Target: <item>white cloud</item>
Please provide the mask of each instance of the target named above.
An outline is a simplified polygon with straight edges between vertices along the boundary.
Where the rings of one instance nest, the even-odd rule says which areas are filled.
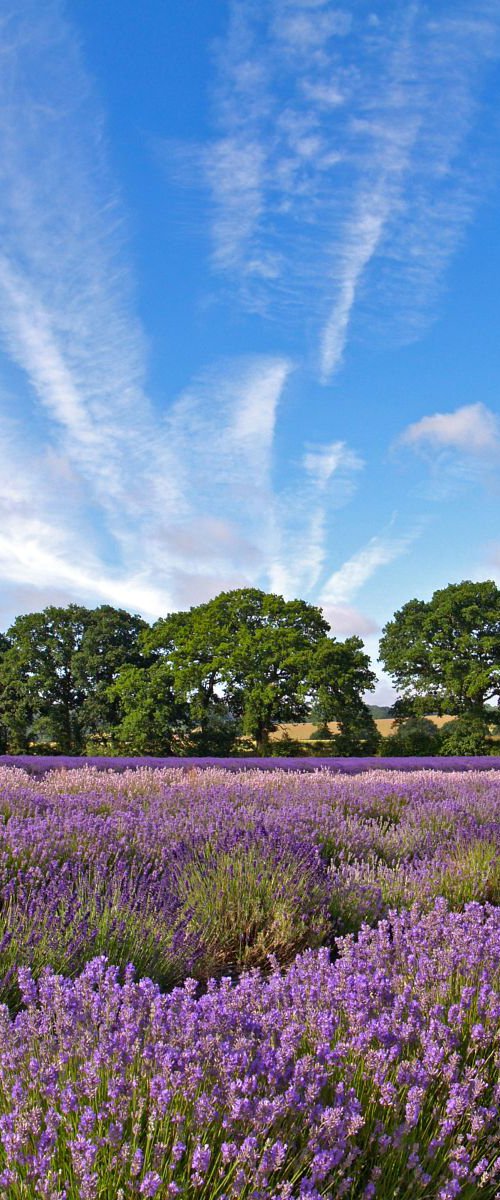
[[[270,588],[286,596],[307,595],[314,591],[324,571],[328,552],[331,522],[334,513],[350,499],[356,487],[358,474],[364,467],[364,461],[341,440],[323,445],[309,444],[301,462],[301,470],[297,478],[276,497],[276,555],[270,571]]]
[[[277,487],[274,472],[275,433],[293,364],[285,356],[257,354],[222,362],[194,379],[161,420],[146,392],[147,359],[124,242],[125,217],[107,165],[103,119],[75,39],[56,0],[26,0],[21,7],[7,0],[0,97],[0,336],[19,377],[27,421],[0,426],[3,473],[0,489],[0,568],[11,592],[16,587],[133,607],[151,618],[182,603],[194,603],[224,587],[253,583],[292,594],[312,595],[326,569],[330,512],[349,497],[362,464],[355,452],[338,440],[297,450],[287,489]],[[304,83],[312,79],[312,61],[307,50],[288,105],[266,109],[272,64],[254,54],[253,34],[247,38],[248,9],[234,5],[231,50],[219,100],[222,134],[214,151],[214,249],[264,290],[275,284],[284,303],[304,302],[304,286],[315,288],[325,265],[325,237],[316,242],[309,272],[308,242],[299,231],[291,261],[289,235],[269,239],[262,224],[288,206],[306,231],[332,214],[328,205],[337,148],[323,121],[325,97],[310,97],[310,108],[303,109]],[[389,184],[357,204],[352,223],[350,209],[327,290],[335,282],[339,307],[329,334],[330,354],[339,356],[358,282],[384,225]],[[349,610],[351,594],[391,553],[383,539],[378,539],[333,575],[324,590],[325,603]],[[322,25],[314,49],[318,86],[338,86],[349,100],[349,78],[331,79],[330,40],[349,37],[346,21]],[[295,17],[307,7],[273,2],[273,12]],[[291,25],[284,50],[280,70],[291,60]],[[276,154],[261,130],[275,129]],[[398,142],[397,161],[405,143],[406,132]],[[296,26],[294,59],[300,58]]]
[[[414,337],[432,315],[447,264],[484,193],[486,154],[475,139],[473,170],[468,142],[475,125],[483,78],[499,48],[500,16],[496,0],[482,0],[479,10],[470,0],[445,0],[432,14],[422,5],[389,6],[379,15],[292,0],[231,0],[227,34],[218,41],[213,99],[213,137],[200,153],[209,195],[213,264],[234,286],[243,305],[288,325],[301,323],[306,309],[317,346],[317,370],[324,383],[340,368],[349,336]]]
[[[257,356],[225,361],[201,375],[175,403],[166,416],[165,432],[180,483],[186,515],[199,510],[224,518],[230,512],[232,519],[245,520],[252,516],[256,523],[265,522],[261,533],[264,538],[270,511],[271,480],[270,475],[272,450],[277,408],[292,366],[287,359]],[[196,489],[192,490],[192,480],[196,480]],[[249,495],[252,499],[251,509],[248,502]]]
[[[378,624],[371,618],[350,605],[329,605],[323,608],[324,616],[331,626],[332,634],[337,637],[342,638],[356,634],[363,637],[376,633],[379,628]]]
[[[368,544],[349,559],[335,572],[330,576],[321,591],[320,604],[327,609],[336,606],[348,605],[351,600],[379,568],[388,564],[407,552],[416,535],[412,534],[400,537],[373,537]]]
[[[262,147],[252,142],[242,143],[236,138],[227,137],[218,142],[205,157],[207,179],[216,197],[216,211],[213,222],[213,233],[214,245],[213,256],[214,264],[220,268],[231,268],[244,266],[244,249],[257,227],[262,207],[262,179],[264,164]]]
[[[74,37],[56,0],[41,8],[32,0],[21,6],[9,6],[0,89],[0,331],[7,353],[25,378],[26,423],[5,422],[0,429],[4,462],[0,562],[8,585],[32,586],[138,607],[149,616],[165,611],[189,593],[191,602],[229,579],[265,583],[279,555],[286,554],[272,475],[272,456],[277,412],[292,364],[281,356],[254,355],[221,363],[196,381],[172,404],[164,422],[153,410],[145,391],[146,361],[144,339],[134,311],[134,296],[123,238],[124,218],[106,163],[103,120]],[[243,194],[247,211],[257,165],[242,157],[237,173],[228,167],[227,188]],[[5,396],[5,412],[12,410],[12,398]],[[26,429],[35,430],[31,445]]]
[[[350,225],[341,257],[337,287],[337,297],[320,335],[320,367],[322,379],[325,383],[341,363],[347,338],[351,313],[356,297],[357,289],[364,270],[375,253],[383,234],[386,214],[388,207],[387,201],[382,198],[378,201],[371,199],[363,205],[360,212]]]
[[[294,483],[281,491],[273,479],[273,455],[275,428],[293,364],[286,359],[256,356],[223,362],[197,379],[173,406],[166,420],[167,435],[184,499],[183,510],[176,519],[169,515],[157,534],[175,568],[171,583],[177,598],[178,579],[182,581],[179,597],[189,594],[193,602],[206,571],[223,579],[238,577],[240,587],[251,581],[288,597],[312,593],[324,567],[328,538],[326,511],[346,501],[354,486],[353,479],[364,463],[344,442],[309,446],[300,464],[293,469]],[[196,489],[190,501],[190,479],[196,478]],[[189,556],[194,544],[198,549]]]
[[[330,39],[347,34],[352,24],[352,16],[347,11],[326,9],[320,12],[317,8],[310,12],[305,11],[303,4],[287,4],[283,11],[283,6],[278,4],[276,16],[272,27],[278,42],[283,43],[287,51],[302,57],[324,48]]]
[[[22,595],[39,593],[40,603],[48,603],[47,596],[60,596],[87,603],[109,603],[139,611],[152,619],[172,607],[168,590],[154,585],[144,571],[123,566],[112,570],[92,542],[93,538],[80,505],[79,491],[72,492],[72,480],[68,481],[67,464],[59,463],[59,469],[47,476],[45,457],[35,452],[19,435],[15,422],[2,420],[0,424],[0,454],[3,466],[0,478],[0,579],[14,599],[20,587]]]
[[[416,446],[425,445],[438,450],[447,449],[458,451],[467,455],[489,456],[498,452],[500,448],[500,418],[483,404],[479,402],[474,404],[463,406],[451,412],[425,416],[418,421],[409,425],[399,439],[401,443]]]
[[[103,117],[84,67],[76,40],[56,0],[39,7],[34,0],[19,5],[7,2],[3,7],[2,71],[0,80],[0,335],[9,357],[24,374],[26,409],[32,403],[39,431],[84,480],[88,503],[98,505],[111,536],[131,554],[131,526],[140,519],[145,502],[149,511],[162,510],[175,499],[175,471],[167,469],[168,449],[158,445],[155,417],[144,391],[146,362],[144,338],[134,311],[133,289],[123,244],[125,219],[106,161]]]
[[[304,466],[307,472],[320,488],[324,488],[331,479],[335,472],[344,471],[352,472],[360,470],[364,465],[363,460],[342,441],[337,441],[330,444],[319,446],[310,446],[304,456]]]

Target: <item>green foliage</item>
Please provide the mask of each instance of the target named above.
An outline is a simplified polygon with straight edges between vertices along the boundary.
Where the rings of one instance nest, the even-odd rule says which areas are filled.
[[[312,652],[329,628],[319,609],[301,600],[286,601],[281,597],[251,587],[224,593],[186,613],[174,614],[156,623],[147,640],[148,648],[164,657],[171,665],[176,690],[189,704],[192,727],[199,726],[201,742],[209,753],[211,714],[222,698],[235,722],[241,720],[241,732],[254,738],[259,753],[267,752],[269,733],[281,722],[300,719],[308,715],[307,676]]]
[[[40,613],[27,614],[16,618],[8,633],[10,645],[1,662],[2,684],[2,717],[7,727],[9,748],[27,751],[30,740],[54,741],[64,753],[79,752],[82,746],[82,735],[79,713],[85,694],[75,676],[73,665],[74,656],[80,647],[88,611],[81,606],[69,605],[66,609],[50,606]]]
[[[405,604],[385,627],[380,644],[380,657],[385,667],[403,693],[403,698],[416,704],[424,700],[428,710],[455,715],[463,713],[481,713],[486,701],[500,694],[500,591],[492,580],[479,583],[465,581],[436,591],[429,602],[414,599]]]
[[[202,725],[189,732],[185,753],[197,756],[211,756],[226,757],[230,755],[237,755],[241,749],[239,742],[241,727],[241,721],[230,712],[223,700],[215,696],[212,704],[206,715]]]
[[[223,593],[203,605],[160,619],[151,629],[142,618],[105,604],[93,610],[72,604],[18,617],[5,635],[0,635],[0,752],[23,753],[40,750],[66,754],[92,753],[229,755],[240,752],[245,737],[259,754],[307,754],[311,749],[290,744],[271,747],[269,736],[280,724],[312,718],[319,726],[311,738],[317,751],[347,756],[379,753],[428,754],[439,752],[439,733],[422,719],[426,711],[444,712],[472,719],[443,732],[443,753],[477,754],[494,750],[486,725],[500,722],[500,710],[490,702],[500,693],[500,592],[492,581],[477,584],[467,581],[435,592],[430,602],[412,600],[386,625],[380,645],[381,658],[403,693],[392,710],[401,727],[390,741],[380,739],[374,720],[375,706],[368,706],[363,698],[376,682],[360,637],[335,641],[320,608],[249,587]],[[336,720],[340,729],[333,740],[326,726]]]
[[[5,723],[5,719],[3,715],[2,696],[4,689],[2,666],[3,658],[10,646],[9,639],[4,635],[0,633],[0,754],[5,754],[7,747],[7,743],[8,731]]]
[[[210,849],[189,865],[179,885],[183,906],[180,921],[184,928],[187,942],[198,947],[193,974],[202,980],[219,974],[236,973],[246,968],[268,966],[269,955],[275,955],[282,964],[289,962],[303,949],[323,944],[328,930],[326,891],[298,861],[281,856],[274,861],[268,853],[254,845],[212,855]]]
[[[324,638],[317,646],[310,665],[308,678],[314,696],[313,707],[314,719],[323,725],[328,721],[338,721],[339,730],[335,736],[333,753],[342,756],[372,754],[376,752],[380,740],[373,716],[362,698],[363,692],[373,690],[376,680],[360,637],[353,636],[340,643],[331,638]]]
[[[397,731],[384,740],[383,748],[386,755],[395,757],[414,756],[432,756],[440,753],[441,739],[440,729],[429,719],[424,717],[409,717],[400,721]]]
[[[63,753],[81,753],[89,736],[99,731],[107,732],[115,721],[116,709],[108,690],[124,662],[138,661],[138,633],[147,626],[143,619],[105,605],[93,611],[71,603],[65,608],[49,606],[41,612],[18,616],[9,630],[0,655],[0,721],[6,732],[5,741],[9,752],[29,752],[32,743],[45,743]]]
[[[18,617],[0,644],[0,749],[25,753],[38,747],[65,754],[91,753],[227,755],[238,752],[241,736],[250,738],[259,753],[303,753],[292,745],[269,751],[269,735],[280,723],[308,718],[313,703],[319,723],[333,718],[341,722],[339,753],[370,753],[376,738],[374,723],[361,699],[362,691],[373,686],[374,677],[359,637],[340,643],[327,636],[330,628],[318,608],[301,600],[288,600],[250,587],[223,593],[206,603],[160,620],[151,628],[139,617],[106,605],[90,610],[76,604]]]
[[[443,895],[453,910],[462,909],[468,902],[491,903],[496,905],[500,904],[500,853],[497,845],[493,842],[478,840],[470,845],[466,844],[453,852],[444,865],[437,866],[433,885],[432,896]]]
[[[377,754],[381,739],[374,719],[366,705],[360,700],[358,705],[346,710],[345,714],[339,717],[339,732],[335,737],[335,753],[341,756],[369,756]]]
[[[489,722],[487,717],[464,715],[448,723],[442,731],[441,740],[440,754],[447,756],[462,755],[466,756],[483,755],[488,754],[490,749]]]
[[[117,698],[113,695],[112,686],[124,665],[132,667],[143,665],[149,661],[143,654],[140,641],[141,634],[149,628],[141,617],[107,605],[102,606],[88,611],[80,644],[73,658],[72,665],[76,682],[81,686],[84,696],[79,718],[85,737],[104,730],[111,730],[117,722]]]
[[[376,678],[370,667],[369,657],[364,650],[362,640],[356,636],[347,638],[344,642],[338,642],[331,638],[324,637],[317,645],[309,666],[308,680],[313,696],[313,718],[319,722],[336,721],[340,723],[359,718],[369,718],[371,714],[361,699],[362,693],[375,687]]]
[[[151,755],[166,756],[179,751],[187,737],[187,707],[176,699],[171,668],[167,662],[158,659],[147,668],[129,664],[122,668],[115,681],[108,689],[109,700],[115,704],[117,719],[112,733],[114,751],[128,756]]]

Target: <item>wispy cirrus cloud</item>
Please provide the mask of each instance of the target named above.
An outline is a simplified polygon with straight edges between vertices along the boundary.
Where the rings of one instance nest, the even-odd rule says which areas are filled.
[[[15,5],[6,0],[0,13],[3,68],[0,77],[0,337],[4,351],[19,371],[19,418],[29,430],[34,424],[47,453],[37,501],[39,510],[51,502],[50,454],[66,461],[80,482],[85,507],[99,510],[102,530],[95,542],[107,541],[111,556],[125,554],[129,571],[141,570],[138,531],[141,520],[175,500],[175,474],[165,469],[168,454],[155,437],[155,417],[145,391],[146,358],[144,337],[135,313],[133,287],[125,247],[125,216],[107,164],[103,115],[82,60],[78,41],[56,0],[41,7],[30,0]],[[59,519],[63,527],[67,521],[62,504]],[[11,396],[6,397],[6,411],[12,412]]]
[[[192,156],[203,169],[211,203],[212,263],[232,281],[243,305],[288,325],[308,310],[316,332],[318,374],[326,382],[341,365],[348,336],[359,337],[367,325],[384,336],[413,337],[433,310],[446,267],[480,198],[479,148],[476,141],[472,167],[469,139],[474,129],[483,78],[499,48],[500,16],[496,0],[444,0],[435,7],[386,5],[380,15],[363,8],[334,7],[328,0],[272,0],[268,3],[231,0],[227,32],[215,48],[216,78],[213,91],[213,139],[205,146],[191,147]]]
[[[284,488],[276,498],[277,518],[277,551],[271,567],[269,581],[272,589],[288,596],[296,594],[315,594],[326,567],[334,529],[334,519],[338,511],[350,500],[358,485],[360,474],[365,465],[361,457],[341,440],[321,445],[309,444],[306,448],[292,484]]]
[[[51,458],[49,473],[45,456],[28,447],[14,422],[3,419],[0,423],[0,445],[2,453],[2,472],[0,478],[0,578],[6,590],[5,599],[0,598],[0,608],[9,606],[9,598],[37,609],[50,602],[59,603],[74,599],[89,603],[111,603],[120,607],[135,608],[151,618],[165,610],[166,596],[161,587],[156,587],[146,572],[123,564],[113,565],[99,551],[92,538],[92,528],[86,517],[77,488],[72,491],[69,465],[64,460]]]
[[[348,605],[376,571],[408,552],[417,535],[417,531],[397,537],[389,535],[375,536],[363,547],[330,576],[322,588],[320,602],[324,608]]]
[[[252,356],[221,363],[201,375],[174,403],[166,417],[165,434],[176,465],[176,473],[183,499],[182,505],[159,525],[156,536],[168,552],[172,562],[185,572],[190,561],[194,588],[197,576],[204,570],[220,571],[223,577],[240,572],[243,580],[265,574],[275,538],[275,500],[272,481],[272,456],[277,411],[291,368],[289,360],[264,356]],[[188,554],[192,546],[197,546],[196,556]]]
[[[284,352],[228,358],[197,372],[179,397],[165,397],[165,412],[154,408],[147,393],[147,346],[137,314],[127,248],[126,214],[109,169],[104,119],[75,36],[58,0],[39,6],[34,0],[6,1],[0,13],[4,70],[0,77],[0,339],[16,377],[0,406],[11,418],[0,427],[3,472],[0,490],[0,568],[9,593],[36,607],[58,597],[130,606],[153,618],[175,607],[197,603],[221,589],[250,583],[321,601],[335,617],[337,630],[369,633],[374,623],[351,606],[358,589],[380,568],[405,551],[404,539],[377,537],[332,574],[330,557],[337,509],[351,497],[364,463],[332,429],[324,444],[295,445],[293,462],[276,464],[276,429],[285,412],[288,385],[295,365]],[[278,319],[310,306],[324,374],[338,366],[369,265],[387,244],[387,232],[403,199],[402,183],[416,135],[413,123],[393,120],[411,43],[411,21],[384,29],[328,4],[273,0],[269,7],[234,3],[229,43],[219,48],[218,137],[201,152],[211,186],[214,266],[238,275],[245,302],[258,310],[272,305]],[[374,100],[355,66],[360,40],[379,64],[390,43],[391,117],[385,125]],[[374,169],[374,143],[381,149]]]
[[[276,421],[292,365],[285,356],[252,354],[224,361],[199,374],[178,398],[168,397],[166,416],[153,408],[147,393],[147,357],[144,335],[137,316],[126,242],[126,216],[108,165],[104,117],[72,29],[58,0],[40,6],[30,0],[18,5],[6,0],[0,13],[3,70],[0,76],[0,340],[7,359],[15,366],[17,393],[5,392],[0,409],[10,419],[0,424],[2,463],[0,567],[10,594],[67,596],[133,606],[152,618],[179,604],[196,603],[224,587],[256,582],[263,586],[292,559],[292,539],[307,543],[312,504],[316,524],[314,562],[301,562],[301,582],[311,588],[319,559],[325,554],[323,515],[333,473],[340,475],[332,446],[311,451],[295,490],[295,521],[290,529],[287,507],[274,479],[274,438]],[[242,158],[238,176],[230,185],[249,200],[258,172],[258,154],[253,165]],[[348,470],[349,452],[342,453]]]
[[[274,455],[275,426],[286,400],[286,386],[294,366],[288,359],[261,355],[224,362],[201,375],[174,404],[166,420],[168,442],[175,459],[178,479],[182,480],[184,510],[166,520],[156,535],[181,573],[182,596],[195,595],[202,573],[217,570],[224,586],[241,586],[253,581],[289,596],[313,593],[322,572],[328,550],[327,514],[341,506],[351,495],[364,462],[343,442],[307,446],[300,462],[288,464],[294,483],[283,486],[276,482]],[[190,479],[196,478],[196,490],[190,498]],[[188,547],[197,548],[188,567]]]

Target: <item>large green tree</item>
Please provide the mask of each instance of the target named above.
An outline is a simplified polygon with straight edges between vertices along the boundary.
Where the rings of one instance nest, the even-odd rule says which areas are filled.
[[[414,599],[405,604],[385,627],[380,644],[380,659],[402,693],[403,702],[417,713],[425,710],[440,713],[482,715],[486,702],[500,695],[500,592],[493,581],[476,582],[464,581],[436,591],[429,602]]]
[[[27,751],[31,743],[41,740],[54,743],[64,753],[80,753],[90,735],[99,730],[105,733],[113,719],[113,700],[106,693],[123,663],[136,659],[138,631],[146,626],[142,619],[105,605],[93,611],[73,603],[65,607],[49,606],[42,611],[18,616],[7,633],[8,646],[0,657],[0,713],[9,749]]]
[[[308,713],[307,674],[312,651],[330,629],[319,609],[301,600],[286,601],[281,597],[251,587],[222,593],[208,602],[158,621],[145,641],[147,647],[163,653],[171,664],[177,692],[189,703],[192,723],[197,728],[199,753],[209,753],[213,748],[213,731],[223,705],[233,722],[234,735],[238,732],[238,721],[242,730],[253,737],[261,754],[266,750],[270,733],[279,722],[301,718]]]
[[[220,726],[223,710],[236,735],[239,729],[252,737],[260,754],[267,751],[270,732],[280,723],[302,719],[308,716],[319,687],[329,672],[329,713],[336,695],[336,714],[350,707],[360,713],[359,692],[372,685],[366,657],[362,655],[360,639],[350,639],[343,650],[328,635],[329,627],[320,609],[301,600],[289,600],[250,587],[223,593],[206,603],[158,621],[143,639],[145,649],[161,655],[171,665],[176,693],[189,704],[192,726],[197,732],[198,753],[210,753],[214,748],[214,730]]]
[[[428,718],[421,716],[409,716],[398,721],[398,726],[395,732],[384,739],[383,753],[388,756],[433,756],[441,754],[441,734],[437,726]]]
[[[87,610],[77,604],[63,608],[49,606],[42,612],[27,614],[17,617],[7,633],[10,644],[2,659],[1,668],[3,689],[1,699],[3,719],[7,728],[9,748],[27,750],[31,740],[53,740],[64,753],[79,752],[81,745],[81,731],[78,719],[78,711],[84,699],[84,693],[75,680],[72,664],[75,653],[81,643]]]
[[[363,698],[363,693],[374,688],[376,679],[361,639],[353,635],[343,642],[338,642],[331,638],[323,638],[316,648],[309,667],[308,678],[313,700],[312,716],[320,726],[332,721],[338,722],[339,732],[335,738],[335,751],[343,755],[364,754],[375,754],[380,740],[374,719]]]
[[[241,713],[243,731],[255,740],[259,753],[266,753],[270,733],[280,723],[301,720],[308,716],[310,705],[309,667],[318,646],[324,640],[329,629],[320,609],[301,600],[284,600],[280,595],[256,592],[244,594],[242,609],[237,594],[233,593],[228,610],[236,629],[233,647],[222,668],[222,677],[235,710]]]
[[[207,604],[196,606],[185,612],[178,612],[159,619],[142,639],[144,653],[153,655],[153,661],[162,661],[167,665],[172,677],[176,697],[187,706],[193,749],[201,755],[210,753],[213,748],[214,725],[217,725],[221,709],[226,712],[226,706],[221,696],[221,671],[229,632],[214,618],[213,607],[215,600]]]
[[[111,735],[112,750],[129,756],[142,755],[166,756],[183,752],[187,747],[188,724],[187,706],[179,701],[174,692],[172,671],[167,661],[155,660],[147,666],[125,665],[108,689],[109,700],[114,706],[115,718]]]
[[[119,719],[119,699],[110,690],[123,666],[137,667],[149,664],[151,656],[144,655],[139,636],[150,628],[142,617],[108,605],[102,605],[87,612],[81,639],[72,661],[75,682],[85,694],[79,715],[80,724],[86,741],[108,734],[114,729]]]

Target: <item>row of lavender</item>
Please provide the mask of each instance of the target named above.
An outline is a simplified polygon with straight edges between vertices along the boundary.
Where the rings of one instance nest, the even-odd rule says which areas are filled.
[[[168,758],[104,756],[85,757],[77,756],[25,754],[0,756],[0,765],[20,767],[31,775],[42,776],[50,770],[81,770],[82,766],[119,772],[140,768],[164,769],[173,768],[184,770],[196,768],[213,768],[227,770],[238,773],[244,770],[255,770],[276,771],[278,765],[275,758],[251,757],[172,757]],[[352,774],[376,770],[412,771],[426,769],[446,771],[457,771],[500,770],[500,755],[490,756],[473,755],[459,756],[377,757],[373,756],[349,757],[320,756],[311,758],[280,757],[278,770],[314,772],[321,769],[335,773]]]
[[[18,770],[0,770],[0,977],[5,1007],[0,1035],[0,1192],[11,1200],[163,1197],[283,1197],[408,1198],[496,1197],[500,1188],[499,1092],[500,852],[500,796],[496,773],[377,772],[351,777],[328,774],[150,770],[140,768],[121,774],[84,769],[51,773],[37,780]]]
[[[455,909],[469,900],[497,902],[500,894],[500,800],[496,773],[442,775],[425,771],[412,775],[377,773],[356,777],[250,772],[231,776],[221,771],[152,771],[140,769],[120,775],[87,770],[53,773],[38,781],[4,769],[0,808],[5,820],[0,833],[0,998],[16,1005],[18,966],[51,966],[67,975],[76,974],[94,954],[107,954],[116,965],[133,961],[138,971],[168,988],[190,975],[203,981],[222,972],[233,974],[248,966],[265,966],[270,953],[286,964],[302,949],[322,945],[413,902],[428,908],[436,896],[444,896]]]

